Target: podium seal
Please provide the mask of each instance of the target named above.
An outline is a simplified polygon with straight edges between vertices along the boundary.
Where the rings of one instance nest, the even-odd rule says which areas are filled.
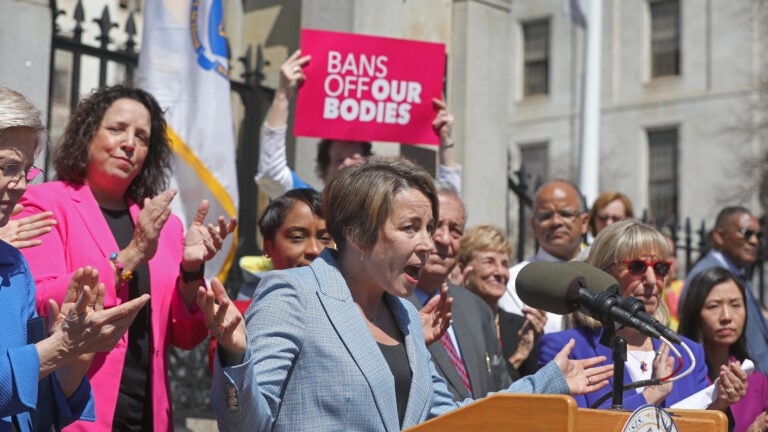
[[[623,427],[621,432],[678,432],[678,429],[669,413],[662,408],[652,404],[647,404],[636,409],[631,415]]]

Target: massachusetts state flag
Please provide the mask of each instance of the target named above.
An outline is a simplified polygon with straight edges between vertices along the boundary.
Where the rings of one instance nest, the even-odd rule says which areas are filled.
[[[168,134],[175,154],[172,185],[179,192],[173,202],[173,211],[189,226],[202,199],[208,199],[212,204],[205,223],[214,222],[220,214],[229,218],[237,216],[238,195],[235,158],[235,148],[231,107],[227,45],[223,24],[222,0],[152,0],[144,3],[144,33],[139,62],[139,86],[153,94],[163,109],[167,109]],[[215,258],[206,264],[206,276],[224,278],[234,258],[237,233],[227,237],[222,249]]]

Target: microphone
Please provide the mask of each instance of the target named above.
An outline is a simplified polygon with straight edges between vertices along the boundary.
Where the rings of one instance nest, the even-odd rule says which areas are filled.
[[[659,338],[660,334],[650,325],[633,316],[619,306],[620,300],[618,296],[611,291],[605,290],[596,293],[587,288],[588,284],[583,274],[572,267],[561,263],[536,262],[525,265],[516,278],[516,286],[519,297],[530,306],[557,314],[565,314],[573,312],[579,308],[605,325],[610,325],[615,323],[634,328],[651,337]]]
[[[647,314],[644,303],[639,299],[635,297],[628,297],[621,300],[620,306],[625,310],[642,321],[649,324],[668,340],[674,343],[681,344],[683,343],[682,339],[673,331],[651,316]]]
[[[620,289],[617,281],[609,274],[589,264],[579,261],[571,261],[564,264],[576,270],[583,275],[588,289],[593,292],[597,292],[607,290],[619,294]],[[651,326],[661,335],[673,343],[682,344],[681,338],[673,331],[646,312],[645,305],[641,300],[635,297],[620,298],[619,306],[633,316]]]

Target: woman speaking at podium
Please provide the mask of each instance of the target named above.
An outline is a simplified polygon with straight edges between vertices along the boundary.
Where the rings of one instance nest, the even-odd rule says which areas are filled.
[[[211,397],[221,431],[375,430],[393,431],[407,428],[473,401],[469,399],[457,404],[430,360],[424,341],[419,313],[406,298],[412,294],[427,256],[435,251],[432,235],[438,215],[438,201],[433,181],[426,171],[403,160],[374,159],[363,165],[344,168],[333,175],[323,192],[323,213],[338,250],[326,249],[309,266],[268,273],[256,289],[244,323],[217,281],[199,291],[198,302],[218,343]],[[604,388],[613,367],[591,367],[605,359],[567,360],[573,341],[537,373],[515,382],[506,392],[578,394]]]

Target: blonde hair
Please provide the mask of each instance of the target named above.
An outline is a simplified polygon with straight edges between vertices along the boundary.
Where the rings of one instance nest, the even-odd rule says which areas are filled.
[[[499,227],[488,224],[481,224],[470,228],[466,230],[462,239],[461,247],[458,254],[458,261],[462,266],[466,266],[475,256],[476,253],[489,251],[502,253],[510,258],[512,250],[511,246],[505,234]]]
[[[634,219],[626,219],[610,225],[600,232],[591,246],[586,262],[597,268],[607,271],[613,264],[628,259],[653,254],[663,257],[668,256],[669,248],[666,237],[653,227]],[[583,326],[594,328],[601,326],[599,322],[580,312],[568,316],[567,327]],[[664,324],[668,326],[670,316],[668,308],[662,297],[659,298],[659,305],[652,316]]]

